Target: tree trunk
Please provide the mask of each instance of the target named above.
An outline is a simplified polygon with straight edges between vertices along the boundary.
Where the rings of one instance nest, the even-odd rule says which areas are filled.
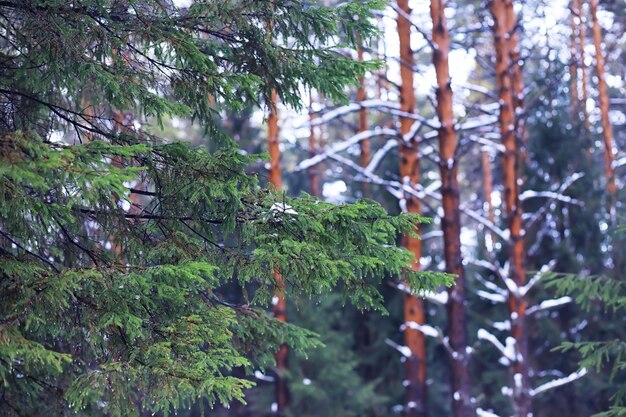
[[[412,353],[405,363],[406,379],[408,383],[406,395],[406,417],[427,417],[426,354],[425,335],[421,332],[406,325],[405,335],[405,343]],[[401,83],[400,98],[401,111],[408,113],[415,113],[415,101],[413,77],[413,68],[414,60],[410,42],[411,32],[411,22],[400,14],[397,18],[397,30],[399,38]],[[408,142],[401,141],[399,171],[403,182],[407,184],[417,184],[420,180],[419,160],[417,150],[418,141],[412,137]],[[408,294],[404,294],[404,316],[405,322],[425,323],[425,315],[424,300]],[[421,240],[405,234],[403,238],[403,245],[414,254],[415,260],[412,266],[412,270],[419,270],[422,251]],[[414,213],[421,213],[420,202],[413,196],[406,194],[406,211]],[[400,133],[403,137],[409,132],[413,123],[412,119],[405,117],[400,117]],[[398,7],[409,17],[411,12],[407,0],[397,0]]]
[[[277,94],[273,91],[271,107],[268,117],[268,151],[270,158],[269,180],[276,190],[282,189],[282,179],[280,165],[279,130],[278,121],[277,103],[278,99]],[[276,405],[276,415],[280,416],[284,416],[289,399],[289,393],[284,378],[284,374],[287,368],[288,348],[283,343],[275,354],[276,370],[275,395]],[[276,286],[272,310],[275,318],[283,322],[287,322],[286,309],[286,302],[284,294],[285,287],[282,277],[276,268],[274,275]]]
[[[487,210],[488,220],[493,224],[495,224],[495,216],[492,198],[493,188],[493,175],[489,153],[490,152],[484,149],[481,151],[482,165],[482,172],[485,201],[487,205]],[[495,247],[496,238],[494,232],[488,229],[487,234],[489,240],[486,244],[486,248],[490,258],[493,258],[493,251]]]
[[[522,210],[519,199],[518,165],[519,155],[515,135],[516,129],[514,111],[516,105],[513,93],[521,85],[513,86],[510,68],[514,67],[510,59],[516,52],[510,48],[517,48],[511,40],[516,38],[509,32],[516,25],[511,23],[512,7],[512,0],[491,0],[490,8],[494,21],[494,39],[496,55],[496,77],[500,106],[499,118],[501,139],[505,149],[503,159],[504,194],[506,219],[510,235],[509,247],[510,277],[518,287],[524,286],[526,280],[524,260],[525,262],[524,234],[522,224]],[[528,368],[528,336],[526,328],[525,315],[527,303],[523,297],[517,297],[510,292],[508,302],[511,324],[511,335],[515,339],[518,359],[511,364],[514,414],[517,417],[527,417],[531,410],[530,384]],[[521,72],[517,82],[521,82]]]
[[[468,417],[474,414],[471,398],[467,327],[467,318],[465,306],[465,281],[461,250],[460,192],[457,175],[458,167],[456,156],[458,138],[454,127],[453,94],[451,89],[448,56],[450,48],[450,39],[446,24],[445,13],[445,0],[432,0],[430,9],[433,26],[432,36],[433,46],[433,63],[435,68],[437,84],[436,93],[436,112],[441,126],[439,130],[439,164],[442,184],[441,189],[443,211],[442,226],[444,237],[444,256],[447,272],[456,276],[456,284],[449,289],[448,314],[448,334],[451,351],[451,381],[453,393],[452,408],[454,417]]]
[[[616,220],[615,206],[617,193],[613,163],[614,160],[613,137],[612,127],[609,118],[609,99],[608,90],[605,73],[605,61],[602,49],[602,35],[597,16],[597,6],[598,0],[590,0],[590,11],[592,19],[593,31],[593,37],[595,49],[595,58],[596,71],[598,78],[599,102],[603,135],[604,147],[605,173],[607,180],[607,185],[609,196],[609,202],[608,207],[611,220],[614,224]]]

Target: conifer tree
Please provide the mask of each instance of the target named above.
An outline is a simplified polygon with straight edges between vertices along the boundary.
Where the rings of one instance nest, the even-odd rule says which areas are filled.
[[[303,9],[299,2],[287,0],[193,2],[188,9],[169,1],[78,0],[73,2],[38,0],[8,0],[0,3],[0,24],[3,30],[0,72],[0,93],[3,109],[0,136],[0,347],[1,410],[6,415],[89,415],[136,416],[145,411],[166,413],[189,406],[201,399],[210,405],[244,399],[244,390],[252,385],[251,379],[233,374],[234,367],[248,371],[271,364],[272,353],[283,343],[300,352],[320,344],[313,333],[272,318],[266,311],[278,283],[273,271],[279,270],[289,294],[318,294],[335,289],[359,307],[381,307],[380,295],[372,284],[386,276],[401,273],[415,289],[432,287],[448,281],[440,275],[421,275],[406,269],[414,255],[395,246],[398,234],[411,235],[419,218],[411,213],[392,218],[378,205],[367,201],[338,207],[308,197],[292,198],[259,187],[256,177],[246,170],[259,156],[243,154],[217,127],[222,113],[271,102],[274,90],[286,105],[301,107],[300,87],[315,88],[331,99],[344,100],[344,85],[354,83],[372,64],[355,62],[335,52],[333,42],[340,31],[353,46],[355,37],[366,38],[374,32],[368,10],[378,2],[346,3],[333,9],[315,5]],[[213,151],[191,147],[163,135],[159,125],[168,117],[193,117],[203,128]],[[233,301],[222,288],[236,284],[243,296]],[[264,27],[268,18],[274,22],[271,41]],[[86,110],[82,100],[88,93],[91,106]],[[130,116],[116,119],[115,110]]]
[[[437,82],[436,95],[436,111],[440,124],[438,135],[439,143],[439,167],[441,178],[441,190],[443,211],[442,224],[444,244],[445,271],[454,274],[456,285],[449,289],[448,307],[448,335],[450,343],[451,384],[453,393],[452,408],[454,417],[469,417],[474,413],[471,398],[469,367],[470,356],[468,343],[465,286],[465,273],[462,261],[461,247],[460,190],[458,180],[458,137],[454,126],[453,95],[449,70],[448,55],[450,51],[450,37],[445,16],[446,2],[442,0],[432,0],[430,5],[431,17],[433,24],[432,36],[433,48],[433,62],[435,69]]]
[[[424,333],[407,325],[404,332],[405,342],[411,353],[405,363],[407,386],[407,392],[406,401],[407,417],[423,417],[427,415],[426,356],[426,343]],[[415,96],[413,80],[413,70],[414,60],[411,45],[411,10],[407,0],[397,0],[398,15],[397,20],[397,29],[400,52],[400,72],[401,76],[400,97],[400,110],[406,114],[415,114]],[[419,144],[416,134],[407,141],[401,139],[399,172],[403,183],[410,186],[420,183],[420,168],[417,148]],[[404,294],[404,317],[405,323],[415,322],[419,325],[425,324],[425,311],[424,300],[411,294]],[[413,270],[419,270],[422,253],[422,245],[420,240],[413,236],[406,235],[403,240],[403,245],[414,254],[415,260],[412,266]],[[420,203],[415,196],[407,195],[402,202],[402,209],[414,213],[421,213]],[[413,122],[410,117],[400,117],[400,125],[399,134],[401,138],[409,135]]]

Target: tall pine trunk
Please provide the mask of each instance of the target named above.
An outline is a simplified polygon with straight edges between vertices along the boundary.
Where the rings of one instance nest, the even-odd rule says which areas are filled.
[[[425,334],[407,325],[404,334],[406,346],[410,349],[411,355],[405,363],[406,379],[408,383],[406,395],[406,417],[427,417],[426,354]],[[397,30],[399,38],[401,83],[400,100],[401,111],[408,113],[415,113],[415,100],[413,76],[414,59],[410,41],[411,35],[411,22],[403,15],[410,16],[411,12],[407,0],[397,0],[397,5],[404,13],[397,16]],[[410,138],[409,142],[401,141],[400,152],[400,175],[404,183],[410,185],[420,183],[420,171],[418,155],[418,141],[414,138]],[[408,294],[404,294],[404,316],[405,322],[425,323],[425,308],[423,300]],[[421,268],[419,263],[422,253],[422,245],[419,239],[407,235],[403,236],[403,245],[414,254],[415,260],[412,266],[413,271]],[[414,196],[406,195],[406,211],[414,213],[421,213],[420,203]],[[406,117],[400,117],[400,135],[405,136],[410,130],[414,120]]]
[[[488,220],[493,224],[495,224],[495,215],[492,197],[493,189],[493,176],[490,158],[488,150],[484,149],[481,152],[482,175],[484,192],[485,196],[485,201],[487,205],[487,210]],[[493,259],[493,251],[495,247],[496,237],[493,231],[488,230],[487,235],[489,238],[489,243],[486,245],[489,258]]]
[[[360,157],[359,161],[361,166],[364,167],[370,162],[371,156],[371,148],[369,139],[366,139],[359,142],[360,150]],[[367,109],[363,107],[358,111],[358,133],[368,130],[368,118]],[[358,104],[360,104],[366,100],[366,94],[365,81],[362,76],[359,80],[359,86],[356,99]],[[361,45],[357,52],[359,62],[363,62],[363,50]]]
[[[271,107],[268,117],[268,151],[270,158],[269,180],[276,190],[282,189],[282,179],[280,165],[279,133],[277,103],[278,99],[277,94],[273,91]],[[275,355],[276,374],[275,387],[276,414],[281,417],[285,415],[286,408],[289,401],[289,395],[286,383],[284,379],[284,375],[287,368],[288,350],[286,344],[282,344]],[[276,288],[274,297],[272,310],[275,318],[283,322],[287,322],[286,310],[285,289],[284,282],[277,268],[274,271],[274,278],[276,282]]]
[[[496,56],[496,80],[500,105],[499,119],[501,139],[505,149],[503,157],[503,173],[505,209],[506,220],[510,235],[508,244],[510,269],[510,277],[518,288],[526,283],[524,236],[522,221],[522,209],[519,198],[518,166],[520,157],[515,137],[516,129],[515,112],[517,97],[512,97],[515,90],[519,91],[520,85],[513,85],[512,78],[517,77],[511,69],[515,67],[511,59],[516,53],[512,48],[516,47],[511,40],[516,39],[510,31],[515,25],[511,21],[513,3],[509,0],[491,0],[490,8],[494,21],[493,31]],[[530,385],[528,363],[528,336],[525,317],[527,302],[523,297],[519,297],[514,292],[510,292],[508,299],[511,327],[511,334],[514,339],[518,358],[511,364],[512,378],[514,416],[519,417],[527,417],[531,410]]]
[[[439,164],[442,184],[441,189],[443,211],[442,226],[444,237],[444,256],[447,272],[456,275],[456,284],[449,289],[448,314],[448,334],[451,351],[451,381],[453,393],[452,408],[454,417],[468,417],[474,414],[471,398],[467,325],[467,315],[465,305],[465,274],[462,262],[460,234],[461,230],[460,211],[460,192],[457,175],[458,167],[456,156],[458,138],[454,127],[453,98],[449,69],[448,55],[450,48],[450,39],[445,17],[445,0],[432,0],[430,9],[433,26],[432,40],[433,44],[433,63],[435,68],[437,84],[436,93],[436,112],[441,126],[439,130]]]
[[[590,0],[590,11],[592,19],[593,33],[593,38],[595,49],[595,60],[596,72],[598,79],[599,101],[599,105],[601,113],[601,119],[604,147],[605,174],[607,179],[607,187],[609,195],[609,202],[608,207],[612,223],[616,221],[615,205],[617,196],[617,189],[613,164],[614,160],[613,137],[612,128],[609,117],[609,98],[605,72],[605,60],[602,48],[602,34],[597,15],[597,8],[598,0]]]

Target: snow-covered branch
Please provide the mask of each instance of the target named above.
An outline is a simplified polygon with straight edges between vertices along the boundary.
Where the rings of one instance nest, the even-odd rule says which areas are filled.
[[[434,292],[432,291],[421,291],[417,292],[413,291],[406,285],[402,283],[391,283],[390,285],[399,290],[407,294],[423,298],[441,305],[447,304],[448,300],[448,295],[447,291]]]
[[[500,361],[505,365],[509,365],[510,363],[518,361],[518,356],[516,352],[515,345],[515,339],[511,337],[507,337],[504,346],[497,337],[485,329],[482,328],[478,330],[477,335],[478,339],[488,341],[498,349],[502,355],[504,360]]]
[[[553,197],[556,196],[561,195],[575,182],[585,175],[582,173],[574,173],[563,181],[563,183],[555,190],[550,190],[555,193]],[[542,208],[536,211],[526,223],[524,227],[528,228],[532,227],[543,215],[547,210],[548,206],[556,199],[551,197],[547,197],[547,200]]]
[[[409,347],[408,347],[404,345],[400,345],[391,340],[391,339],[387,338],[386,340],[385,338],[385,343],[393,348],[403,355],[405,358],[409,358],[413,355]]]
[[[571,374],[565,377],[553,380],[543,384],[534,389],[530,389],[530,395],[533,397],[541,393],[546,391],[569,383],[581,378],[587,374],[587,368],[583,368],[578,371]]]
[[[565,203],[577,205],[582,207],[582,203],[578,200],[560,193],[551,191],[539,191],[527,190],[522,192],[519,197],[521,201],[524,201],[533,198],[548,198],[552,200],[557,200]]]
[[[438,339],[443,339],[443,333],[438,329],[429,325],[425,324],[420,324],[414,321],[410,321],[401,325],[400,330],[404,331],[408,328],[419,331],[426,336],[432,337]]]
[[[565,296],[557,299],[553,299],[545,300],[538,304],[530,307],[526,310],[526,315],[530,315],[540,311],[560,306],[572,302],[572,297]]]
[[[323,152],[310,158],[304,160],[299,163],[293,171],[294,172],[298,172],[309,168],[317,164],[318,164],[332,155],[346,150],[352,146],[357,144],[362,141],[377,136],[389,136],[393,137],[397,135],[397,131],[386,128],[380,128],[378,129],[368,130],[359,133],[344,141],[338,143],[327,149]]]
[[[479,417],[501,417],[499,416],[491,411],[492,410],[485,410],[479,407],[476,410],[476,415]]]
[[[556,260],[552,259],[546,264],[542,266],[538,272],[520,289],[520,296],[525,296],[533,287],[536,283],[540,280],[549,272],[553,269],[556,264]]]

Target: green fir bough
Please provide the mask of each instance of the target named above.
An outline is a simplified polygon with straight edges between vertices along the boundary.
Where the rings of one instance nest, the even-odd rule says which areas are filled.
[[[353,62],[338,51],[376,32],[368,11],[381,5],[376,1],[348,2],[334,9],[291,0],[245,1],[193,1],[188,9],[167,0],[9,0],[0,2],[0,406],[3,415],[138,415],[143,410],[168,413],[204,398],[210,404],[244,400],[244,390],[253,383],[234,368],[249,372],[265,363],[281,342],[300,352],[321,345],[315,333],[275,320],[265,312],[275,289],[273,270],[277,267],[285,277],[290,298],[336,291],[360,308],[382,307],[374,282],[402,273],[412,256],[396,245],[398,235],[415,230],[420,218],[411,215],[389,216],[379,205],[365,201],[336,207],[307,196],[292,198],[260,188],[256,178],[245,170],[259,157],[242,154],[216,127],[223,112],[266,103],[273,89],[288,106],[301,107],[300,87],[313,88],[332,99],[344,100],[344,89],[374,64]],[[214,151],[196,149],[155,134],[154,124],[173,116],[194,118],[205,130]],[[451,282],[446,276],[403,274],[417,290]],[[241,297],[230,298],[235,285]],[[272,22],[271,38],[265,29]]]

